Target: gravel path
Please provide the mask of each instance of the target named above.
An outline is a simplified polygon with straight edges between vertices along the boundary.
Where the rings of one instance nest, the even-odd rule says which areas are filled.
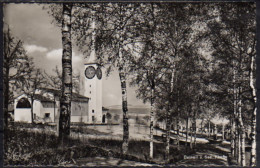
[[[156,166],[156,165],[132,161],[119,159],[118,158],[106,157],[108,158],[102,157],[89,157],[87,158],[81,158],[77,160],[76,161],[77,165],[80,166],[92,167],[95,166],[114,166],[112,167],[119,166]]]

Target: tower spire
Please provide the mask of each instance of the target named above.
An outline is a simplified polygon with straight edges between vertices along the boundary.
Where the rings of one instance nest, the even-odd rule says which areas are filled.
[[[96,63],[96,53],[95,49],[96,45],[95,47],[96,43],[96,24],[94,16],[94,13],[92,16],[92,23],[91,27],[92,31],[91,40],[91,48],[90,48],[91,50],[89,58],[87,59],[87,63]]]

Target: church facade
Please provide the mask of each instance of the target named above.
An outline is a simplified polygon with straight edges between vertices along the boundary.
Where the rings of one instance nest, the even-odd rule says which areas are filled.
[[[33,120],[37,123],[58,123],[59,119],[60,111],[60,99],[61,91],[54,89],[43,88],[37,90],[32,104],[31,98],[24,94],[21,95],[15,99],[14,104],[14,121],[19,122],[24,122],[31,123],[31,111],[33,108]],[[101,115],[97,113],[93,113],[90,109],[89,102],[90,98],[76,93],[72,93],[71,112],[71,123],[106,123],[105,115],[107,111],[102,110]]]
[[[59,97],[60,99],[61,92],[60,90],[44,88],[36,91],[36,95],[35,93],[33,104],[30,98],[24,94],[16,98],[14,104],[14,121],[26,122],[31,123],[31,109],[33,109],[33,118],[35,122],[43,122],[41,123],[49,122],[54,123],[58,122],[59,117],[60,113],[60,102]],[[80,122],[89,123],[88,110],[88,104],[89,98],[78,94],[73,92],[72,96],[71,111],[71,122]]]
[[[82,75],[84,72],[84,90],[82,95],[76,93],[72,93],[71,114],[71,122],[96,123],[106,123],[106,114],[108,110],[102,106],[102,73],[101,66],[97,63],[96,59],[95,46],[95,20],[92,23],[92,39],[91,52],[89,57],[85,61],[84,66],[84,70],[82,70]],[[61,90],[50,89],[44,88],[45,89],[38,90],[34,99],[33,103],[27,95],[22,95],[16,98],[14,104],[14,121],[31,122],[31,109],[33,109],[33,117],[35,121],[40,120],[44,120],[44,122],[52,122],[54,123],[58,121],[60,113],[60,100]]]

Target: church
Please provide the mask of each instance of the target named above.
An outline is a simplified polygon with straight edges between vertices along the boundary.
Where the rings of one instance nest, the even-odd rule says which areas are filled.
[[[71,112],[71,123],[83,122],[84,123],[106,123],[106,114],[108,110],[102,106],[102,70],[100,66],[96,61],[95,42],[95,22],[93,22],[92,27],[92,41],[90,57],[85,61],[83,73],[84,73],[84,91],[82,95],[72,92]],[[61,90],[58,90],[46,88],[42,88],[37,90],[34,99],[33,104],[28,96],[24,94],[17,97],[14,102],[14,121],[27,122],[31,122],[32,117],[36,121],[48,122],[57,123],[59,118],[60,112],[60,100]],[[33,117],[31,114],[31,109],[33,109]]]

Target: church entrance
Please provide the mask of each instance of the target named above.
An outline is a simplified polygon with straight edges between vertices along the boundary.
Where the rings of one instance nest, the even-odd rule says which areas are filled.
[[[16,106],[16,108],[31,108],[31,105],[27,98],[21,98],[18,102]]]

